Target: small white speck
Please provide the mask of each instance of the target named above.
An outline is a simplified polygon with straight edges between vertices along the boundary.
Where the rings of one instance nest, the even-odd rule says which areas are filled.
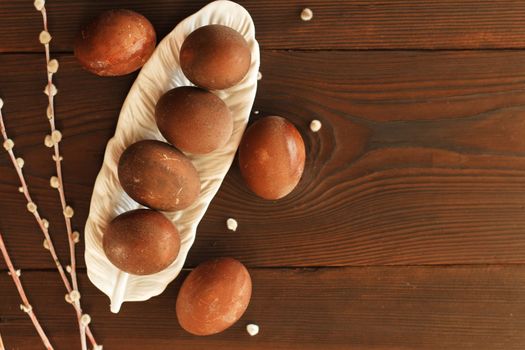
[[[301,19],[304,21],[309,21],[313,18],[313,14],[312,10],[308,8],[304,8],[301,13]]]
[[[238,223],[235,219],[231,218],[228,218],[226,222],[227,226],[227,228],[231,231],[236,231],[238,227]]]
[[[322,123],[318,120],[312,120],[310,124],[310,130],[313,132],[317,132],[321,129],[322,125]]]
[[[260,112],[258,110],[256,110],[252,112],[254,113],[252,114],[258,115]]]
[[[248,324],[246,327],[246,329],[248,333],[250,336],[254,336],[258,334],[259,332],[259,326],[255,324]]]

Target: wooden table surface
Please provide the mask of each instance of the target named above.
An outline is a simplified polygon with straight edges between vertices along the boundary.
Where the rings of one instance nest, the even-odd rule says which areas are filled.
[[[256,198],[244,186],[234,165],[199,227],[197,239],[185,266],[189,269],[209,257],[232,256],[248,265],[255,286],[251,303],[242,320],[220,335],[195,338],[182,330],[175,319],[175,297],[187,270],[160,296],[143,303],[126,303],[118,316],[109,312],[108,299],[86,279],[82,243],[79,250],[82,298],[86,312],[92,315],[94,333],[106,349],[489,349],[525,349],[525,2],[508,0],[278,1],[239,1],[252,13],[261,49],[261,79],[254,108],[260,115],[279,114],[292,120],[302,132],[307,148],[306,172],[296,191],[281,201],[269,202]],[[72,55],[72,40],[82,23],[105,9],[122,7],[140,11],[152,21],[160,39],[180,21],[203,6],[207,1],[143,0],[48,0],[52,48],[61,63],[56,79],[58,124],[64,135],[66,193],[75,209],[74,225],[82,230],[87,216],[92,188],[108,141],[114,131],[120,107],[137,74],[115,78],[100,78],[83,71]],[[1,0],[0,5],[0,89],[7,126],[27,164],[24,169],[38,206],[50,223],[60,257],[67,262],[68,253],[58,197],[49,186],[49,177],[54,174],[50,151],[42,144],[47,128],[43,49],[37,39],[42,23],[30,0]],[[65,291],[42,244],[42,235],[25,209],[25,199],[17,192],[18,182],[5,153],[0,154],[0,228],[40,318],[57,349],[80,349],[73,311],[64,301]],[[39,349],[43,348],[26,315],[19,310],[19,298],[4,265],[0,264],[0,329],[8,349]],[[260,334],[251,338],[244,329],[249,321],[261,326]],[[300,21],[299,12],[308,5],[315,15],[311,22]],[[311,119],[321,119],[324,128],[316,135],[308,130]],[[229,232],[224,224],[229,216],[239,220],[238,232]]]

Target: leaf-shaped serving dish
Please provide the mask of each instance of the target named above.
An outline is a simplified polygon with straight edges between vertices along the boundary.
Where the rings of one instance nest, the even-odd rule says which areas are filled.
[[[118,312],[124,301],[143,301],[162,293],[166,287],[179,273],[196,236],[196,230],[199,223],[220,186],[231,164],[247,124],[256,93],[260,56],[253,22],[248,12],[241,6],[233,2],[220,0],[210,3],[199,11],[178,24],[173,31],[162,40],[151,57],[142,69],[130,90],[121,110],[115,134],[108,142],[102,167],[97,177],[93,192],[88,220],[85,229],[85,238],[86,248],[85,257],[88,275],[92,283],[110,298],[112,312]],[[116,268],[105,256],[102,246],[102,238],[104,230],[109,221],[121,213],[142,207],[128,196],[123,190],[118,180],[117,165],[120,156],[127,146],[137,141],[145,139],[155,139],[165,141],[156,125],[154,115],[155,104],[162,94],[174,87],[192,85],[181,72],[179,61],[179,50],[185,38],[196,29],[207,24],[221,24],[231,27],[243,35],[251,49],[251,67],[246,77],[237,85],[227,90],[215,92],[231,110],[234,123],[233,135],[225,147],[208,154],[198,156],[188,155],[198,172],[201,180],[201,193],[197,201],[187,209],[172,213],[164,213],[177,227],[181,236],[181,249],[176,261],[163,271],[149,276],[130,275]]]

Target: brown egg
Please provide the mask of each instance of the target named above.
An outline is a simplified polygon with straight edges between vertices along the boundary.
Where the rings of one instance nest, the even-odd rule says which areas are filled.
[[[155,115],[158,128],[166,140],[182,151],[197,154],[205,154],[224,146],[231,137],[233,129],[233,120],[229,109],[223,101],[212,93],[196,87],[178,87],[167,92],[160,98],[156,106]]]
[[[248,44],[242,35],[230,27],[219,25],[208,25],[200,28],[191,33],[185,40],[180,51],[180,62],[183,72],[188,79],[196,85],[207,89],[214,90],[226,89],[235,85],[241,81],[248,72],[251,62],[251,52]]]
[[[141,14],[129,10],[119,9],[104,12],[83,28],[77,37],[74,48],[75,56],[84,68],[99,76],[118,76],[128,74],[142,67],[154,51],[156,43],[156,35],[152,24]]]
[[[109,223],[103,237],[103,249],[108,258],[116,267],[125,272],[137,275],[147,275],[159,272],[168,267],[177,257],[180,247],[180,239],[177,228],[162,213],[147,209],[137,209],[118,216]]]
[[[118,166],[118,175],[120,183],[127,194],[140,204],[155,209],[165,211],[172,211],[184,209],[193,203],[197,198],[200,192],[200,181],[198,173],[189,159],[177,149],[166,143],[154,140],[142,140],[131,145],[121,155]]]
[[[195,335],[209,335],[218,333],[228,328],[238,321],[245,311],[251,298],[252,284],[249,273],[243,264],[233,258],[218,258],[202,263],[192,271],[183,283],[178,295],[176,303],[176,312],[180,325],[187,331]]]
[[[248,128],[244,135],[239,148],[239,162],[241,174],[249,188],[256,194],[265,199],[273,200],[281,198],[287,195],[296,187],[303,173],[305,161],[305,145],[299,132],[292,123],[281,117],[275,116],[270,116],[257,121]]]

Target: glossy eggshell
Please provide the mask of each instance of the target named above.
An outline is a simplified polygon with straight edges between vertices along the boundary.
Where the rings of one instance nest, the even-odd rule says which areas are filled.
[[[204,262],[192,271],[183,283],[178,295],[176,303],[176,312],[180,325],[187,331],[195,335],[209,335],[218,333],[233,325],[243,314],[247,308],[251,297],[252,287],[251,277],[243,264],[233,258],[219,258]]]
[[[200,181],[198,173],[189,159],[174,147],[164,142],[153,140],[142,140],[131,145],[121,155],[118,166],[118,175],[121,185],[127,194],[133,199],[144,206],[163,211],[174,211],[186,208],[196,200],[200,192]]]
[[[224,102],[211,92],[195,87],[178,87],[167,92],[160,98],[156,106],[155,115],[158,128],[166,140],[182,151],[195,154],[205,154],[224,146],[231,137],[233,129],[233,119],[230,111]]]
[[[74,51],[75,56],[84,68],[99,76],[118,76],[128,74],[142,67],[154,51],[156,43],[156,35],[152,24],[141,14],[129,10],[119,9],[104,12],[82,29],[75,42]]]
[[[304,142],[299,132],[292,123],[281,117],[275,116],[270,116],[257,121],[248,128],[244,135],[239,148],[239,163],[242,176],[248,187],[256,194],[264,199],[273,200],[279,199],[290,193],[297,185],[303,173],[305,161],[305,147]]]
[[[221,25],[208,25],[200,28],[191,33],[184,41],[180,51],[180,61],[183,72],[188,79],[196,85],[207,89],[214,90],[226,89],[235,85],[241,81],[246,75],[249,69],[251,62],[251,52],[248,44],[242,35],[233,29],[229,27]]]
[[[147,209],[137,209],[118,216],[109,223],[103,236],[103,248],[107,257],[116,267],[125,272],[137,275],[148,275],[162,271],[176,260],[180,247],[180,239],[177,228],[162,213]]]

